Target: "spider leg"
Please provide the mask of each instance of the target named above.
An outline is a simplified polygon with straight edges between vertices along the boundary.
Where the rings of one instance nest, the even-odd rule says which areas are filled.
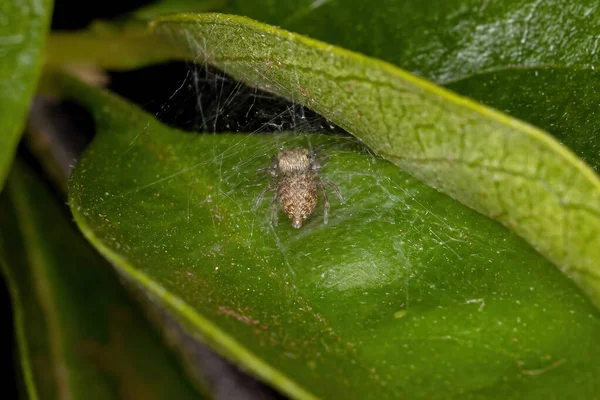
[[[324,144],[320,144],[312,148],[310,154],[311,159],[315,159],[317,155],[324,146]]]
[[[265,194],[274,188],[273,185],[269,185],[263,189],[257,198],[257,199],[252,209],[252,211],[255,211],[258,207]]]
[[[324,145],[321,144],[313,148],[310,152],[308,157],[313,169],[315,171],[321,168],[323,163],[329,159],[329,156],[323,156],[319,154],[319,151]]]
[[[311,167],[312,171],[316,173],[317,172],[322,168],[322,166],[320,162],[320,160],[316,160],[316,159],[311,161]]]
[[[318,161],[323,163],[329,160],[330,159],[330,155],[325,155],[317,157],[317,159]]]
[[[275,156],[271,157],[271,166],[269,167],[262,168],[257,170],[257,174],[260,173],[267,173],[273,177],[276,177],[277,173],[277,158],[278,157]]]
[[[318,188],[320,189],[323,195],[324,201],[324,224],[328,224],[328,213],[329,215],[330,205],[329,200],[325,189],[322,183],[320,182],[318,183],[317,184]]]
[[[341,203],[345,203],[345,201],[338,187],[334,183],[329,180],[325,179],[321,179],[321,182],[326,184],[332,188],[336,193]]]
[[[266,167],[258,170],[257,169],[257,174],[262,173],[266,173],[273,177],[276,177],[277,173],[275,168],[271,167]]]
[[[325,145],[321,144],[313,148],[311,152],[309,154],[309,160],[312,166],[313,171],[317,171],[317,170],[321,169],[323,163],[329,159],[328,155],[324,157],[318,156],[318,151]]]
[[[271,207],[272,218],[273,224],[274,226],[278,226],[278,208],[277,199],[278,201],[277,193],[275,193],[272,200]]]

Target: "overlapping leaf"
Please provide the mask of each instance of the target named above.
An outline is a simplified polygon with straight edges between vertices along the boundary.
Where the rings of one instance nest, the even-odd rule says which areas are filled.
[[[531,123],[549,132],[567,145],[597,170],[600,166],[598,143],[600,120],[595,114],[596,99],[594,94],[599,92],[597,64],[600,9],[593,0],[575,2],[526,0],[491,1],[483,0],[437,0],[424,2],[419,0],[331,1],[305,0],[286,2],[232,0],[219,11],[246,16],[390,62],[404,69]]]

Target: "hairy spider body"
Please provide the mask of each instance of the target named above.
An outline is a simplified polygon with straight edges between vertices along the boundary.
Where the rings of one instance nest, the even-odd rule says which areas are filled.
[[[292,221],[293,228],[300,228],[304,220],[313,213],[317,205],[318,191],[322,192],[325,204],[324,223],[328,223],[328,214],[330,206],[323,184],[324,183],[332,187],[343,204],[344,200],[338,188],[332,182],[318,177],[317,172],[321,167],[320,163],[313,152],[301,147],[296,147],[281,151],[277,156],[272,158],[272,167],[260,170],[270,174],[274,181],[262,191],[257,200],[254,208],[255,210],[266,193],[271,190],[275,191],[272,204],[272,216],[274,225],[277,225],[278,204]]]
[[[302,224],[302,220],[312,214],[316,207],[317,203],[317,184],[312,173],[299,174],[295,173],[282,175],[278,180],[278,186],[277,195],[280,205],[284,212],[292,221],[294,227],[299,228]]]

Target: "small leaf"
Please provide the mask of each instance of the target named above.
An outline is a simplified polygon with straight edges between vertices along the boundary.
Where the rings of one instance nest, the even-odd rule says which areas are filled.
[[[51,14],[52,0],[36,0],[25,2],[18,0],[3,0],[0,4],[0,174],[0,191],[3,186],[18,142],[23,129],[30,101],[35,89],[41,67],[42,48],[45,42]]]
[[[97,137],[76,166],[70,190],[70,207],[83,234],[124,274],[140,284],[156,302],[162,303],[189,330],[256,375],[294,398],[506,398],[589,397],[598,393],[600,314],[559,271],[529,246],[502,226],[401,172],[393,164],[365,152],[365,147],[348,137],[321,135],[194,135],[166,127],[115,96],[86,87],[68,78],[53,78],[66,97],[74,98],[93,111],[97,122]],[[332,197],[330,223],[324,226],[322,204],[301,229],[296,231],[282,214],[277,228],[271,225],[268,201],[255,213],[250,210],[267,180],[256,173],[282,146],[321,144],[329,159],[322,174],[337,184],[348,202],[343,206]]]
[[[148,35],[147,22],[153,18],[175,12],[199,12],[212,11],[222,6],[225,0],[170,0],[154,2],[111,21],[96,21],[87,28],[80,31],[53,32],[49,39],[46,63],[51,66],[70,66],[93,65],[114,70],[125,70],[139,67],[175,58],[170,43],[155,36]]]
[[[194,399],[201,398],[183,377],[181,370],[137,307],[129,300],[111,268],[70,226],[65,213],[57,205],[36,177],[21,163],[17,162],[0,202],[0,265],[8,282],[14,306],[15,323],[23,378],[28,399],[70,398],[75,399]]]
[[[156,37],[149,36],[145,28],[141,28],[136,23],[120,25],[98,22],[91,28],[78,33],[64,32],[58,32],[51,35],[48,44],[48,54],[46,62],[50,66],[65,65],[69,66],[98,65],[104,68],[116,70],[123,69],[129,69],[170,59],[172,46],[166,41]],[[90,48],[95,50],[90,52]]]

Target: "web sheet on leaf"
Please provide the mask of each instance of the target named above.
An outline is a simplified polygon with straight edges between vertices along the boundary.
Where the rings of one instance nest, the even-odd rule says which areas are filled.
[[[206,64],[201,65],[182,63],[154,69],[152,73],[169,78],[162,84],[171,88],[165,90],[161,99],[143,99],[140,105],[152,113],[163,123],[187,131],[203,134],[213,134],[233,132],[251,135],[290,133],[306,135],[305,146],[312,147],[310,137],[315,134],[333,135],[351,144],[355,150],[365,155],[374,163],[375,156],[353,137],[324,117],[317,114],[305,106],[292,100],[279,97],[256,87],[251,87]],[[410,301],[409,280],[414,279],[424,279],[431,289],[436,285],[419,276],[419,268],[414,268],[411,259],[412,252],[421,253],[442,246],[448,250],[453,259],[460,262],[464,257],[455,250],[456,245],[468,243],[467,235],[448,225],[446,217],[421,203],[415,195],[411,180],[406,179],[407,187],[402,187],[383,175],[375,174],[369,177],[371,188],[359,190],[370,190],[374,185],[385,194],[383,203],[367,202],[360,212],[372,214],[371,220],[381,218],[389,224],[396,224],[397,212],[410,219],[405,229],[420,237],[428,238],[427,245],[402,231],[394,245],[396,254],[391,262],[386,262],[386,267],[381,269],[373,259],[366,264],[358,260],[354,274],[347,275],[344,271],[353,269],[347,266],[339,270],[335,268],[321,272],[324,286],[341,291],[358,287],[370,281],[374,284],[384,276],[389,275],[392,280],[402,277],[405,286],[406,298],[401,307],[408,307]],[[238,170],[243,170],[259,159],[264,167],[269,166],[269,157],[286,146],[287,136],[283,135],[276,149],[270,143],[256,148],[250,160],[246,158]],[[287,254],[286,246],[280,239],[276,229],[270,229],[275,247],[282,251],[292,280],[296,278],[296,274]],[[257,212],[259,218],[269,219],[268,195],[262,206]],[[228,152],[235,153],[237,148],[247,150],[243,137],[229,148]],[[317,224],[322,224],[322,206],[312,216]],[[256,179],[256,186],[265,185],[268,181],[258,175]],[[235,177],[223,175],[221,183],[231,185],[230,179]],[[280,212],[280,225],[289,225],[286,217]],[[300,238],[307,236],[309,228],[295,233]],[[424,223],[423,216],[429,216],[434,221],[434,225]],[[326,156],[335,158],[336,150],[334,145]],[[367,249],[359,258],[370,259],[371,255]],[[367,173],[353,173],[355,177],[361,175],[367,177]],[[351,219],[344,219],[338,223],[351,223]],[[332,216],[336,212],[337,202],[332,209]],[[393,214],[386,215],[391,208],[395,210]],[[227,197],[231,190],[222,190]],[[334,204],[335,198],[330,192],[330,198]],[[380,268],[382,274],[372,274]],[[464,298],[465,304],[469,304],[470,299]],[[404,268],[398,269],[398,260]]]
[[[191,178],[185,200],[181,203],[178,217],[144,238],[144,246],[166,255],[174,273],[164,285],[175,292],[181,287],[199,287],[199,294],[190,294],[186,301],[210,316],[229,319],[232,332],[245,325],[265,332],[279,329],[279,318],[290,318],[291,324],[314,324],[320,343],[309,341],[300,348],[285,345],[286,333],[278,336],[284,359],[315,363],[332,348],[347,353],[352,363],[360,366],[377,386],[407,385],[397,376],[414,376],[414,369],[430,374],[429,363],[419,363],[448,348],[447,363],[459,365],[456,348],[487,357],[498,357],[525,370],[535,370],[541,365],[521,361],[523,354],[537,349],[507,350],[503,342],[504,335],[519,336],[521,329],[536,322],[521,310],[521,300],[529,296],[540,304],[549,300],[535,290],[549,266],[539,262],[535,253],[519,254],[522,242],[492,221],[481,217],[399,171],[396,167],[377,158],[349,134],[301,104],[246,85],[206,65],[184,65],[175,75],[159,74],[159,80],[169,79],[171,86],[161,100],[139,99],[140,103],[163,123],[202,135],[239,134],[226,148],[172,176],[158,177],[151,185],[167,187],[169,179],[207,168],[217,168],[219,179],[210,195]],[[278,228],[270,223],[268,200],[255,213],[250,210],[257,195],[269,180],[255,173],[261,167],[269,167],[269,157],[290,144],[310,146],[323,141],[329,160],[323,173],[340,187],[347,203],[341,206],[331,195],[332,205],[329,225],[322,224],[322,203],[301,230],[294,230],[281,212]],[[201,213],[211,214],[210,235],[199,236],[180,234]],[[369,348],[381,345],[393,348],[419,348],[415,353],[403,351],[416,364],[395,365],[397,353],[369,352]],[[257,299],[266,294],[283,304],[279,315],[276,307],[261,314]],[[517,300],[496,288],[508,288],[523,280],[531,282],[526,294],[520,293]],[[245,233],[238,246],[249,258],[230,256],[232,231]],[[218,286],[230,281],[245,282],[245,288],[227,286],[228,297],[219,296]],[[452,383],[454,370],[439,371]],[[365,326],[359,332],[350,328],[355,322]],[[151,124],[139,135],[152,134]],[[469,330],[456,320],[469,320]],[[529,339],[544,332],[528,331]],[[261,286],[259,280],[268,280],[273,285]],[[486,315],[491,304],[497,314]],[[150,185],[130,190],[150,190]],[[424,386],[419,388],[424,394],[430,389]],[[284,313],[294,309],[293,318]],[[357,351],[354,343],[365,344]],[[171,261],[168,254],[180,255]],[[249,140],[262,136],[264,141]],[[148,195],[160,194],[158,189]]]

